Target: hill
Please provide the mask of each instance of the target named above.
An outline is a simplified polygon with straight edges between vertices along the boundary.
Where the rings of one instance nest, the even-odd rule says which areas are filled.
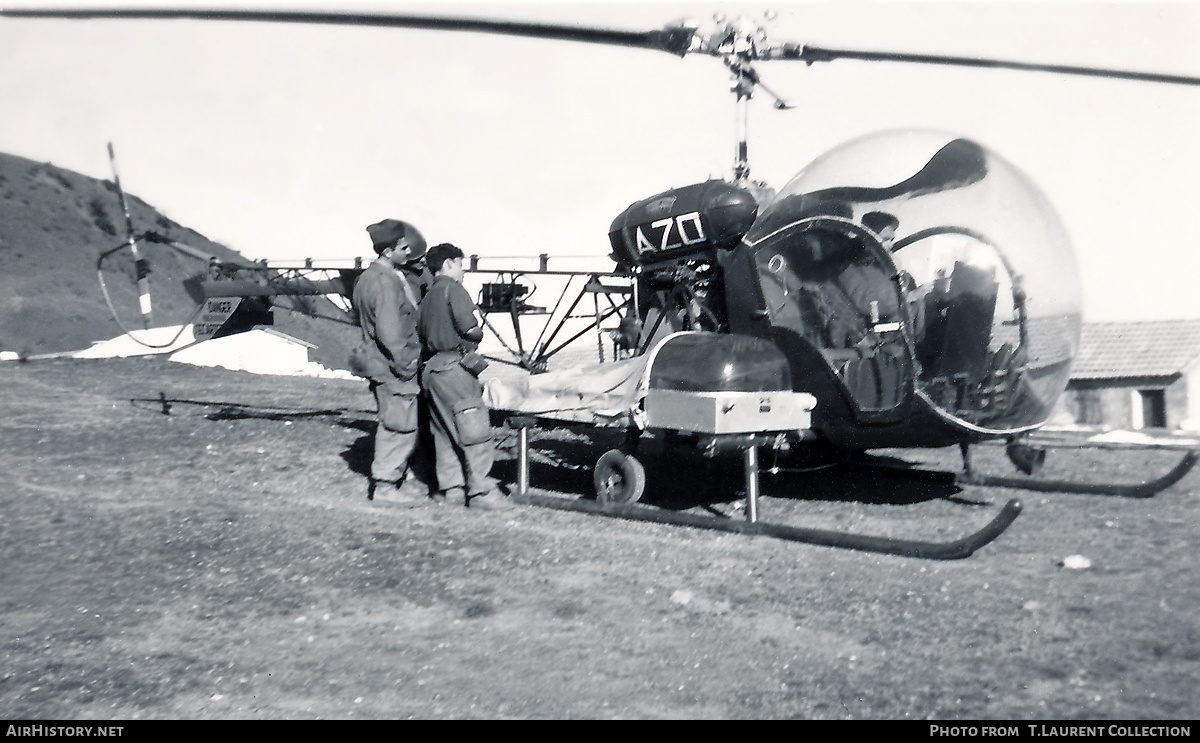
[[[141,328],[133,260],[129,250],[120,250],[104,262],[104,278],[120,322],[108,308],[97,273],[97,258],[125,242],[125,219],[115,184],[10,154],[0,153],[0,350],[14,351],[24,356],[81,349],[95,341],[120,335],[124,328]],[[149,262],[155,326],[188,323],[198,305],[184,283],[207,268],[203,262],[158,243],[146,241],[138,243]],[[313,358],[327,366],[342,366],[348,344],[353,341],[354,331],[344,326],[277,309],[274,328],[319,346]],[[242,255],[172,220],[140,198],[126,194],[135,233],[153,232],[223,260],[246,260]]]

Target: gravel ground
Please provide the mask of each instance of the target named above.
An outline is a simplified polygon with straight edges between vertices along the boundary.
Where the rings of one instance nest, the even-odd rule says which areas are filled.
[[[763,476],[762,520],[856,533],[945,540],[979,529],[1013,496],[1023,499],[1024,513],[995,541],[963,561],[927,561],[531,507],[496,514],[438,505],[409,511],[365,500],[374,406],[362,382],[260,376],[141,359],[0,364],[0,466],[0,710],[10,719],[620,718],[717,719],[1194,719],[1200,712],[1200,596],[1196,472],[1151,500],[1055,494],[910,482],[835,471]],[[742,494],[738,461],[665,458],[647,461],[649,504],[697,513],[726,512]],[[548,431],[534,435],[532,479],[540,487],[579,495],[590,491],[591,465],[613,441],[608,431]],[[1167,470],[1180,455],[1158,451],[1052,452],[1051,475],[1136,482]],[[960,465],[956,450],[886,453],[952,471]],[[1011,471],[998,447],[978,447],[978,464],[1002,475]],[[512,436],[505,439],[495,474],[513,479]]]

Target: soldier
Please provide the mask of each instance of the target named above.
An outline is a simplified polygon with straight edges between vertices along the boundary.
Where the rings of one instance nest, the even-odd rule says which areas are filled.
[[[448,503],[460,503],[471,508],[506,510],[514,507],[498,489],[489,475],[495,456],[488,409],[482,399],[482,386],[477,377],[487,363],[474,352],[483,337],[482,329],[476,319],[476,307],[461,283],[464,273],[463,252],[454,245],[440,244],[429,249],[427,259],[434,280],[421,306],[419,330],[426,360],[421,370],[421,387],[429,402],[431,427],[434,441],[437,484]]]
[[[393,219],[386,219],[367,228],[378,257],[362,274],[354,287],[353,304],[359,318],[363,341],[358,373],[368,378],[377,404],[378,418],[368,498],[413,507],[429,503],[429,487],[410,473],[410,461],[417,445],[420,345],[417,329],[420,295],[421,262],[427,249],[425,240],[412,224]]]

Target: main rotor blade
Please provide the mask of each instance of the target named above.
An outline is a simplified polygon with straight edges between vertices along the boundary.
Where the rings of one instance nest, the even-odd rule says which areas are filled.
[[[789,44],[772,51],[768,56],[772,59],[791,59],[803,61],[808,64],[831,61],[839,59],[927,64],[1040,72],[1161,83],[1200,86],[1200,78],[1180,75],[1108,69],[1079,66],[1030,63],[992,59],[904,53],[825,49],[813,46]]]
[[[709,47],[709,41],[702,38],[694,45],[698,31],[685,26],[671,26],[649,31],[634,31],[559,24],[471,18],[380,13],[262,10],[138,8],[101,8],[27,9],[0,9],[0,17],[58,19],[180,19],[399,28],[488,33],[514,36],[612,45],[663,51],[682,57],[690,52],[721,56],[726,53],[719,44]],[[764,47],[751,55],[753,59],[774,60],[799,60],[808,64],[844,59],[1028,71],[1160,83],[1200,86],[1200,77],[1066,65],[1030,63],[1005,60],[892,52],[831,49],[792,43]]]
[[[304,24],[419,29],[489,33],[515,36],[614,45],[663,51],[682,56],[688,49],[695,30],[689,28],[672,26],[650,31],[631,31],[546,23],[402,14],[269,10],[188,9],[151,8],[101,9],[72,8],[64,9],[13,9],[0,9],[0,17],[83,20],[88,19],[192,20]]]

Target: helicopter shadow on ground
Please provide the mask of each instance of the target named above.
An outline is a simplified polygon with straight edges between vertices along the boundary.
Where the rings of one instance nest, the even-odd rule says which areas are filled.
[[[947,473],[912,472],[909,462],[887,457],[869,457],[869,463],[886,466],[885,470],[835,464],[810,471],[788,471],[799,464],[764,452],[760,457],[759,491],[762,496],[800,501],[857,502],[867,504],[904,505],[944,499],[971,505],[982,505],[961,496],[962,490]],[[736,451],[708,457],[694,451],[687,452],[650,446],[638,451],[636,457],[644,467],[646,483],[641,502],[673,511],[683,511],[695,508],[713,510],[747,497],[742,455]],[[620,447],[622,436],[602,429],[584,436],[532,437],[530,444],[530,487],[575,494],[595,498],[593,478],[596,461],[606,451]],[[492,473],[504,483],[517,481],[515,445],[511,457],[500,457]],[[774,474],[768,470],[775,464],[781,469]]]
[[[614,437],[612,441],[604,441],[598,445],[569,436],[565,438],[557,436],[547,438],[533,435],[529,445],[529,483],[532,488],[542,489],[594,498],[593,469],[596,460],[603,452],[619,445],[619,437]],[[491,474],[511,493],[516,491],[518,476],[518,459],[516,433],[506,436],[498,436],[497,460]]]
[[[785,460],[775,463],[767,453],[760,454],[759,491],[761,496],[801,502],[834,502],[885,505],[907,505],[940,499],[960,500],[962,489],[944,477],[911,477],[903,469],[875,471],[836,463],[815,467],[808,463],[798,466]],[[745,469],[741,453],[725,453],[712,458],[666,452],[646,462],[647,480],[645,501],[674,510],[736,501],[746,497]],[[776,472],[769,471],[776,463],[780,469]]]
[[[532,440],[530,444],[530,482],[533,487],[594,498],[593,466],[597,457],[609,448],[616,448],[620,441],[618,436],[603,444],[608,447],[592,455],[596,447],[588,441],[563,440],[558,438]],[[374,442],[378,425],[376,420],[364,420],[340,421],[341,426],[359,431],[363,433],[339,453],[351,472],[369,478],[374,454]],[[510,493],[516,492],[517,474],[517,441],[515,432],[504,429],[494,429],[494,437],[497,447],[496,460],[490,474]],[[410,463],[418,477],[431,483],[435,481],[432,436],[420,441]]]
[[[156,410],[164,415],[176,414],[182,406],[199,406],[205,419],[216,421],[268,420],[288,423],[303,420],[330,420],[336,425],[364,433],[339,454],[351,471],[364,477],[369,477],[373,458],[374,438],[378,423],[372,418],[361,417],[369,411],[345,409],[308,409],[272,408],[233,402],[168,398],[161,392],[159,398],[131,398],[133,406]]]
[[[888,457],[870,457],[868,462],[834,464],[825,468],[799,472],[788,471],[786,464],[779,473],[769,473],[765,468],[761,477],[763,493],[770,496],[812,501],[859,502],[866,504],[907,505],[942,499],[968,505],[986,505],[963,496],[963,488],[955,483],[953,474],[916,469],[907,461]]]

